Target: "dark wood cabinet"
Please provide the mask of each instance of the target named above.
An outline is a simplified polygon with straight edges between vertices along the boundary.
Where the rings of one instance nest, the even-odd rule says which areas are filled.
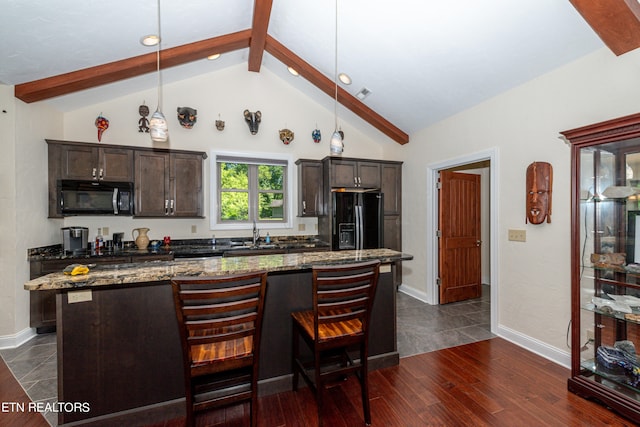
[[[381,179],[380,172],[380,163],[375,161],[371,161],[351,159],[340,159],[330,158],[331,165],[330,170],[330,187],[363,188],[380,188]]]
[[[303,217],[317,217],[323,213],[324,194],[323,175],[323,170],[322,161],[317,160],[300,159],[296,161],[298,175],[298,216]]]
[[[341,191],[356,191],[370,189],[379,189],[384,193],[383,218],[384,246],[393,250],[402,251],[402,162],[367,159],[347,158],[338,158],[329,156],[323,159],[324,191],[324,212],[332,212],[332,205],[331,191],[337,189]],[[334,225],[329,215],[320,215],[318,221],[319,237],[330,243]]]
[[[57,183],[60,179],[95,180],[126,182],[134,182],[135,216],[158,217],[202,217],[204,200],[203,189],[203,160],[207,157],[205,152],[150,149],[131,147],[65,141],[47,140],[49,153],[48,159],[49,179],[49,217],[62,217],[58,210],[58,198]]]
[[[203,189],[202,164],[205,153],[195,152],[164,152],[141,150],[136,150],[134,159],[135,177],[135,188],[134,192],[136,201],[135,215],[147,217],[201,217],[203,213]]]
[[[143,256],[125,256],[98,258],[94,258],[46,260],[32,261],[30,264],[30,279],[34,279],[51,273],[60,272],[68,265],[76,263],[89,263],[99,265],[109,265],[136,262],[161,261],[169,261],[173,259],[173,255],[145,255]],[[56,295],[57,291],[30,291],[30,326],[36,329],[37,333],[42,333],[53,332],[56,327]]]
[[[133,182],[133,153],[130,149],[111,147],[98,147],[86,144],[78,145],[61,144],[55,146],[60,152],[61,169],[60,179],[95,180],[126,182]]]
[[[402,209],[402,163],[381,163],[381,189],[384,195],[384,215],[392,215],[399,216]]]
[[[640,424],[640,361],[637,357],[637,350],[640,346],[640,312],[638,308],[640,293],[640,252],[639,247],[640,213],[638,201],[640,166],[640,113],[563,132],[563,136],[571,143],[571,169],[572,173],[571,206],[571,376],[568,380],[568,390],[583,397],[596,400],[636,422]]]
[[[127,147],[111,146],[78,142],[51,140],[46,140],[48,147],[48,163],[49,217],[59,217],[63,216],[58,211],[58,197],[57,184],[59,180],[64,179],[95,181],[133,182],[134,177],[133,166],[133,150]]]

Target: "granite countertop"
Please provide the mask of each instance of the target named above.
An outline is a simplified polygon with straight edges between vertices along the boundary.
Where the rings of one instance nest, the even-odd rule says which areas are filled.
[[[57,273],[53,273],[28,281],[23,288],[28,291],[69,289],[151,282],[163,282],[177,276],[211,276],[242,273],[263,270],[270,272],[279,272],[309,269],[314,265],[331,264],[343,264],[374,259],[378,259],[384,263],[413,259],[412,255],[406,254],[388,249],[373,249],[358,251],[328,251],[236,257],[216,257],[162,261],[95,266],[88,274],[73,276]]]

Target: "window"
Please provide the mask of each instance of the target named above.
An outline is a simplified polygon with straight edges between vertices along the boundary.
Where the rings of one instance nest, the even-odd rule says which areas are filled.
[[[276,158],[267,156],[251,157],[241,154],[219,153],[212,153],[212,190],[211,229],[243,229],[253,225],[254,221],[261,226],[272,228],[284,228],[291,227],[291,203],[289,178],[291,174],[289,169],[292,162],[284,158]]]

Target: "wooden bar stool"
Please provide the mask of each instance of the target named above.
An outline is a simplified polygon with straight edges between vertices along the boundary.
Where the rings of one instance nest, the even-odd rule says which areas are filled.
[[[257,418],[257,386],[260,340],[267,276],[265,270],[254,273],[215,277],[203,277],[175,278],[171,282],[182,344],[186,403],[186,419],[188,427],[195,425],[195,413],[213,408],[249,401],[251,426],[255,426]]]
[[[321,266],[313,267],[313,310],[292,313],[293,325],[292,355],[293,389],[297,391],[299,374],[303,377],[316,396],[319,424],[322,425],[323,390],[327,385],[346,378],[347,374],[356,374],[360,383],[364,417],[367,426],[371,424],[370,408],[368,394],[368,329],[371,311],[379,274],[379,260],[361,263],[336,266]],[[303,338],[313,353],[313,360],[303,360],[300,353],[299,337]],[[358,349],[359,359],[354,361],[348,351]]]

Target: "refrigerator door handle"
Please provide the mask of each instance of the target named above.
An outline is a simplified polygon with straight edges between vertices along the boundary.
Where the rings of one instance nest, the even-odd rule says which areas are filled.
[[[363,229],[362,206],[357,204],[356,209],[356,249],[361,250],[363,249]]]

